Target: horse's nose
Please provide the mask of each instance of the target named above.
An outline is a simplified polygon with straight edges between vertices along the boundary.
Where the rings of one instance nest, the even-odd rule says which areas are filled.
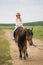
[[[29,45],[32,46],[33,44],[33,42],[29,42]]]

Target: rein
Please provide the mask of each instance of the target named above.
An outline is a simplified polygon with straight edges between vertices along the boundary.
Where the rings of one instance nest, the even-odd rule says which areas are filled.
[[[43,50],[43,49],[39,48],[38,45],[33,44],[33,46],[39,49],[39,50]],[[39,45],[42,46],[43,46],[43,45]]]

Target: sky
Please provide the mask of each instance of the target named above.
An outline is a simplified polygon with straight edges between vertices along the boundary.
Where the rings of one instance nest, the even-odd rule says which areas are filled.
[[[24,23],[29,22],[42,21],[43,21],[43,0],[0,0],[0,23],[15,23],[16,21],[16,13],[19,12],[21,13],[22,22]]]

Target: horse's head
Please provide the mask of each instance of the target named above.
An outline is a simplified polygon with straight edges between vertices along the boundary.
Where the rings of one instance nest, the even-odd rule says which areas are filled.
[[[33,44],[32,40],[33,36],[33,34],[32,30],[28,29],[26,29],[26,38],[29,42],[30,46],[31,45]]]

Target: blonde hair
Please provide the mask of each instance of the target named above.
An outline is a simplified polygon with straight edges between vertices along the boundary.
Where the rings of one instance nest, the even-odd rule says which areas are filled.
[[[16,17],[19,16],[21,16],[20,13],[16,13]]]
[[[20,16],[21,16],[20,13],[16,13],[16,17],[17,19],[15,20],[20,19],[20,22],[22,22],[22,20]]]

